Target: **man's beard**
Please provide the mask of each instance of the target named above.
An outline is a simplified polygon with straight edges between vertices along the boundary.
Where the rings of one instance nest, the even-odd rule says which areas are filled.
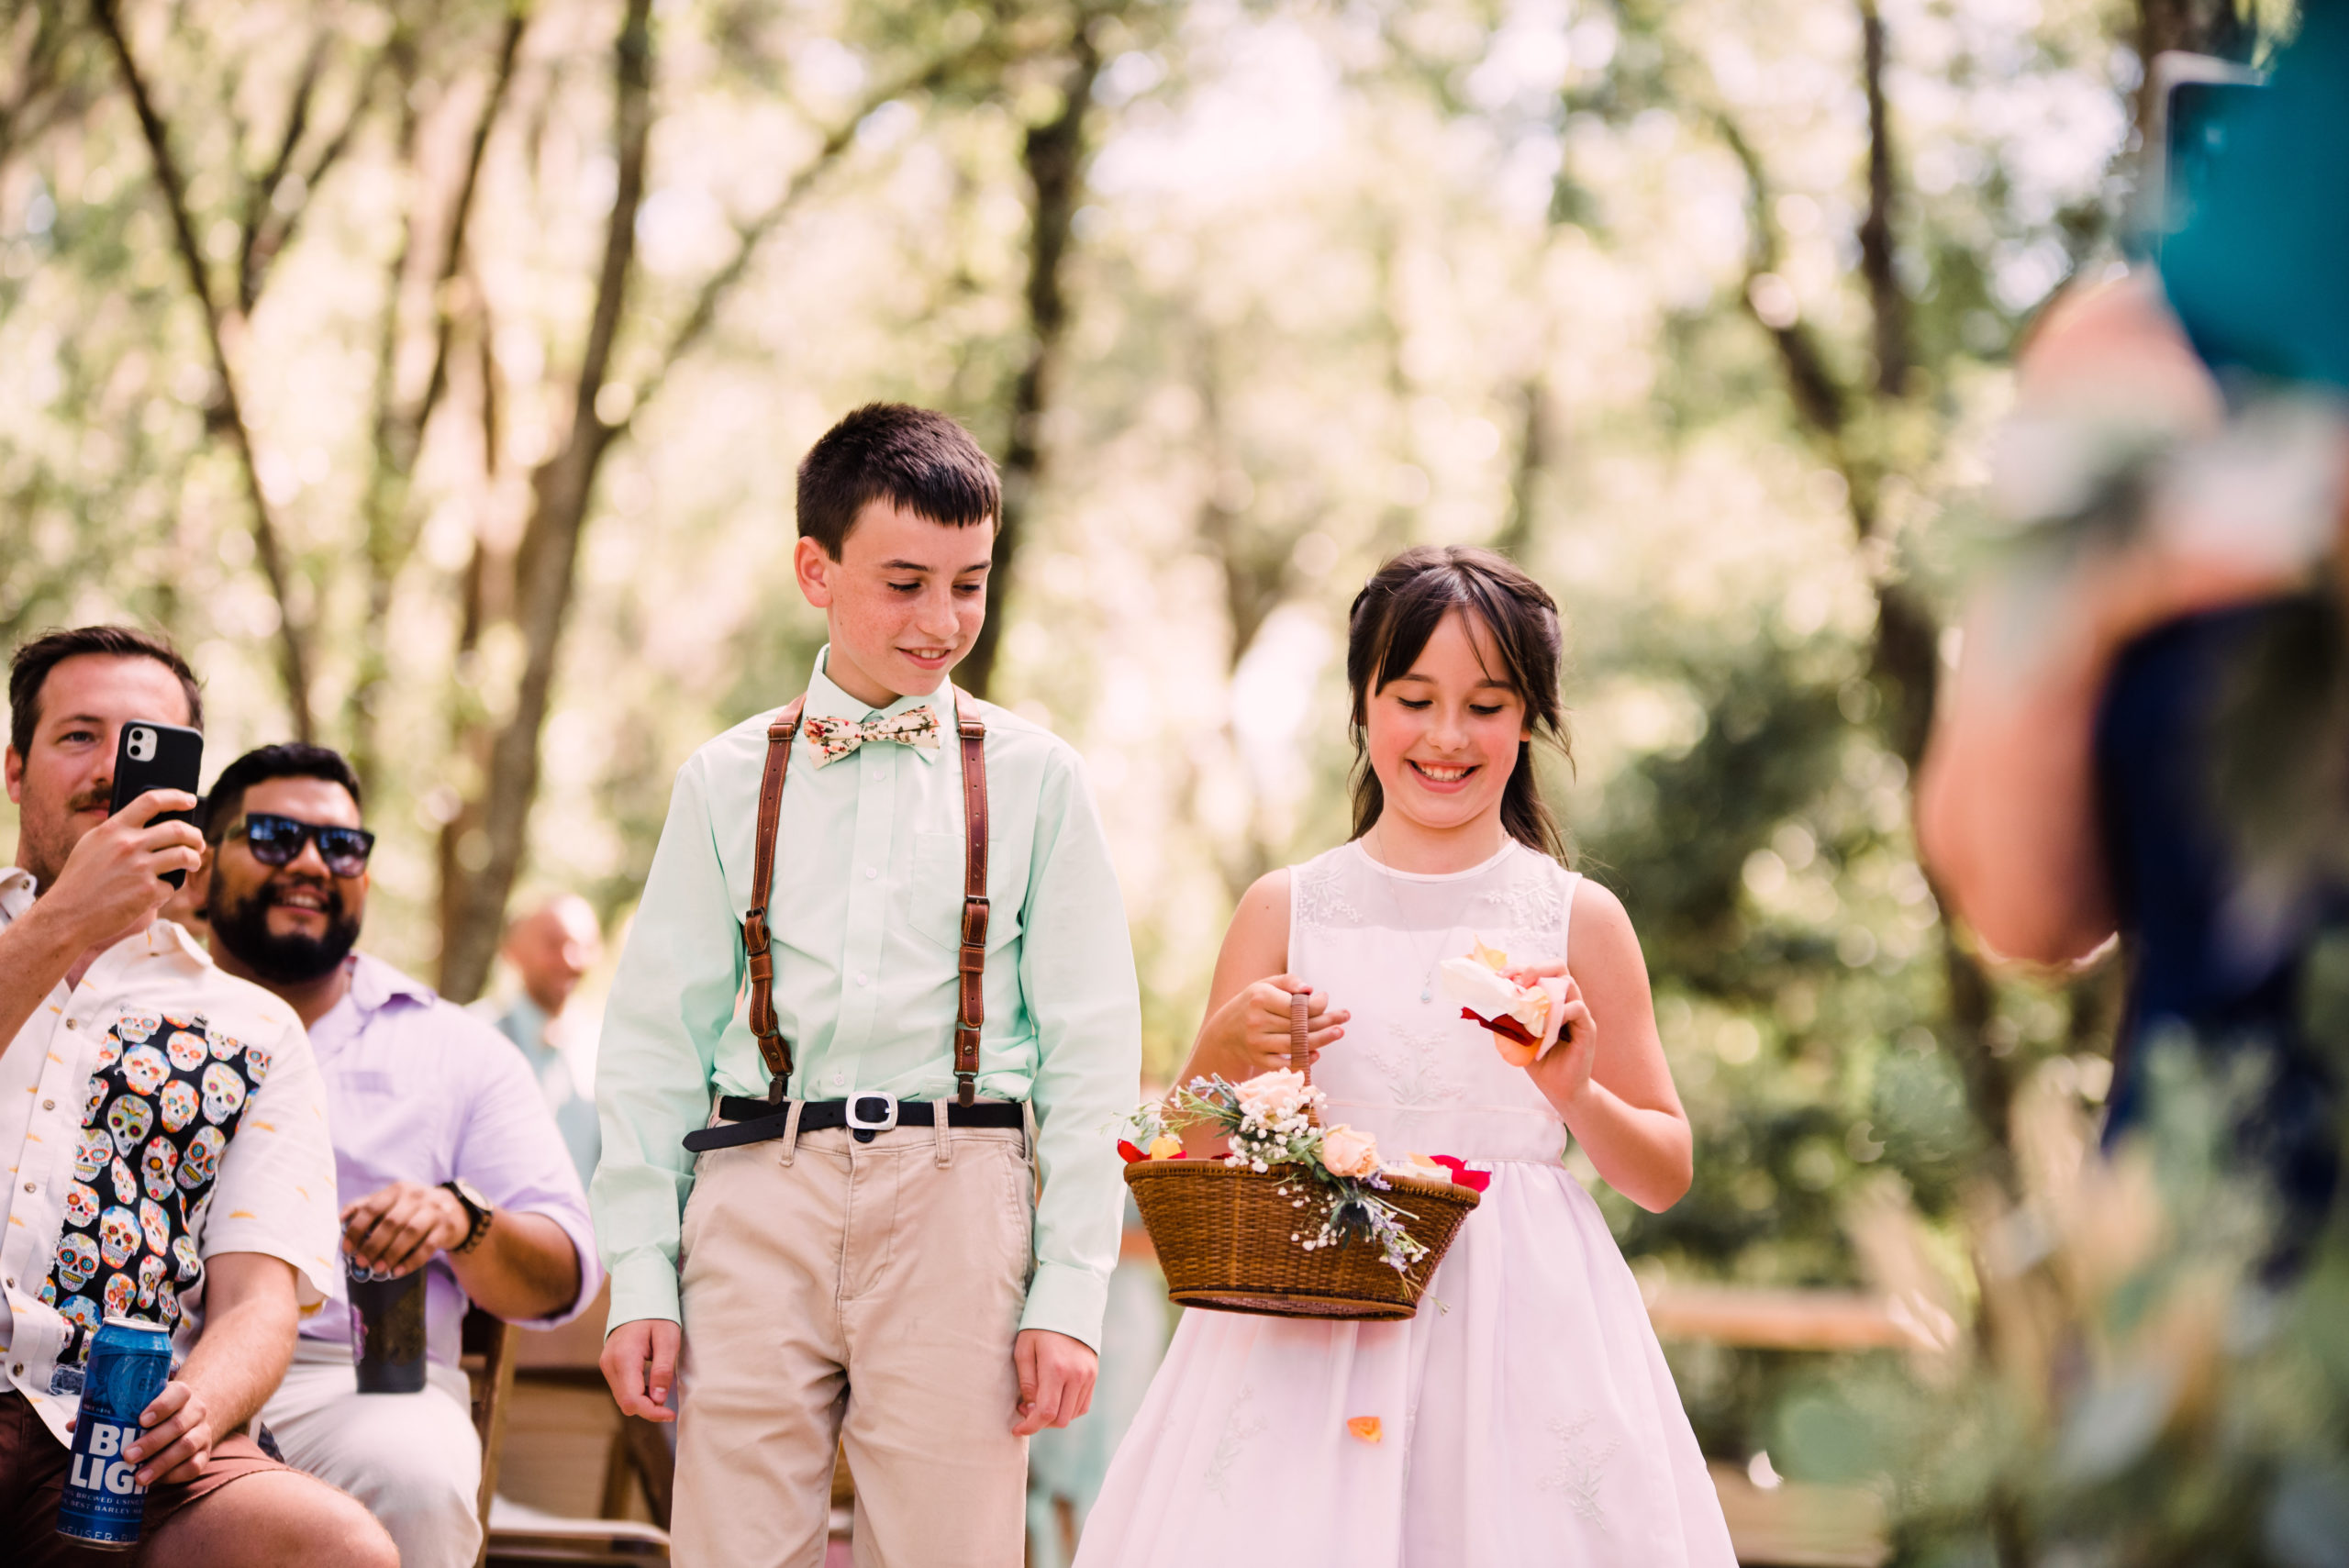
[[[53,817],[48,812],[36,809],[25,812],[20,827],[18,863],[34,877],[38,892],[46,892],[54,883],[84,829],[77,832],[72,823],[72,816],[88,809],[107,810],[110,806],[110,791],[93,791],[70,798]]]
[[[291,885],[271,878],[243,900],[231,904],[223,895],[221,880],[216,869],[206,910],[213,938],[262,981],[278,984],[303,984],[327,975],[348,956],[360,931],[361,920],[347,914],[341,889],[330,885],[323,888],[327,929],[319,936],[273,933],[267,921],[271,908],[282,903]]]

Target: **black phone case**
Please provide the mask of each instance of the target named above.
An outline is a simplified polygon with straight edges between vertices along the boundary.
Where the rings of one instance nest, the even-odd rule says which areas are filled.
[[[118,813],[139,795],[157,789],[174,789],[197,794],[203,747],[202,733],[192,728],[135,718],[123,724],[118,735],[109,814]],[[153,820],[194,822],[194,812],[162,813]],[[162,874],[162,879],[176,888],[184,884],[185,872],[174,872]]]

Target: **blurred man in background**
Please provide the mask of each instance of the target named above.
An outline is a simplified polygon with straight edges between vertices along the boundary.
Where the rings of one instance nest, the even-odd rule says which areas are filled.
[[[323,1076],[334,1140],[343,1245],[354,1263],[395,1278],[426,1268],[427,1384],[417,1394],[358,1392],[348,1309],[338,1301],[304,1326],[293,1365],[262,1416],[290,1462],[359,1496],[395,1539],[405,1568],[465,1568],[478,1554],[480,1454],[461,1356],[461,1323],[469,1303],[507,1320],[548,1328],[574,1317],[595,1296],[602,1280],[582,1188],[528,1072],[491,1029],[388,964],[352,950],[364,918],[373,838],[362,825],[359,783],[339,752],[290,743],[250,751],[225,769],[207,797],[204,891],[218,963],[277,994],[301,1017]]]
[[[520,991],[501,1007],[484,1002],[475,1008],[520,1050],[561,1131],[583,1185],[592,1180],[601,1146],[594,1094],[595,1051],[600,1020],[570,1005],[583,978],[602,959],[602,935],[593,908],[584,897],[566,893],[548,898],[508,926],[502,951],[520,984]]]

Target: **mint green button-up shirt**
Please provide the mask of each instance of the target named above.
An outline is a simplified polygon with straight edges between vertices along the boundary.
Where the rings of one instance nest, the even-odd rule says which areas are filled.
[[[979,704],[986,723],[990,917],[978,1095],[1033,1104],[1041,1187],[1035,1221],[1035,1269],[1021,1327],[1060,1331],[1097,1348],[1108,1276],[1117,1260],[1123,1195],[1114,1123],[1139,1095],[1140,1013],[1129,932],[1104,835],[1074,751],[1047,731],[992,705]],[[784,788],[770,919],[775,953],[774,1007],[794,1052],[793,1098],[838,1099],[862,1090],[930,1100],[951,1098],[963,867],[962,769],[950,687],[891,704],[881,717],[929,704],[941,717],[938,751],[877,741],[823,769],[802,728]],[[679,1317],[677,1250],[694,1162],[680,1140],[707,1121],[715,1095],[764,1095],[769,1078],[745,1018],[740,917],[751,903],[757,808],[770,711],[709,740],[684,764],[607,1003],[596,1076],[603,1152],[590,1192],[601,1252],[612,1280],[610,1323]],[[805,713],[864,721],[877,715],[832,684],[818,655]]]

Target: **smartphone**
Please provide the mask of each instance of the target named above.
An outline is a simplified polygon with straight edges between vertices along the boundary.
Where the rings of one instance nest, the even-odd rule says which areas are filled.
[[[2222,177],[2231,150],[2232,134],[2246,107],[2265,90],[2266,73],[2226,60],[2178,51],[2156,54],[2152,66],[2154,124],[2149,129],[2144,209],[2156,252],[2163,239],[2183,228],[2213,180]]]
[[[119,730],[109,814],[118,813],[139,795],[162,788],[197,794],[203,745],[202,732],[184,727],[136,719],[125,722]],[[195,821],[192,810],[160,814],[154,822]],[[162,879],[176,888],[184,884],[184,871],[162,873]]]

